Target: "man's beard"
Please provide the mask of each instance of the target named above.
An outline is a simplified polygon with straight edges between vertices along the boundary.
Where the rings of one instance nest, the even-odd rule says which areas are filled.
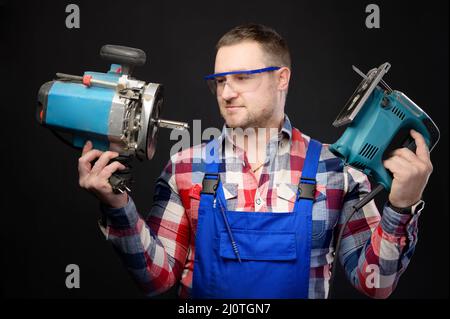
[[[241,128],[245,130],[245,129],[250,128],[261,128],[266,127],[266,123],[268,123],[268,119],[269,119],[273,116],[273,112],[272,111],[269,115],[268,113],[263,113],[261,117],[262,118],[257,118],[252,114],[248,112],[248,110],[245,111],[245,116],[240,118],[239,121],[231,120],[227,121],[226,110],[225,106],[224,108],[220,108],[221,114],[224,119],[226,123],[227,127],[234,128]]]

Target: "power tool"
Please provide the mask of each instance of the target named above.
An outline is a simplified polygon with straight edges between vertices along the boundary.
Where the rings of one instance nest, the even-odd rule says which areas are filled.
[[[406,147],[415,153],[416,145],[414,140],[410,135],[410,130],[414,129],[423,135],[430,152],[434,149],[440,137],[439,129],[430,117],[416,104],[402,92],[391,89],[387,83],[382,79],[392,66],[387,62],[365,74],[353,65],[353,70],[360,75],[363,79],[333,123],[334,127],[348,125],[343,134],[335,143],[328,146],[331,152],[343,160],[344,164],[357,169],[372,177],[378,185],[353,206],[353,210],[344,220],[335,241],[334,258],[331,277],[329,283],[330,290],[329,297],[332,297],[337,263],[336,259],[339,255],[343,235],[348,223],[357,211],[366,205],[380,192],[384,189],[390,193],[393,178],[392,174],[384,168],[383,160],[389,158],[392,150],[402,147]]]
[[[36,116],[38,122],[49,129],[62,141],[78,149],[82,148],[88,139],[93,142],[93,148],[103,151],[111,150],[119,153],[119,157],[114,158],[126,166],[125,170],[116,171],[109,180],[115,194],[130,191],[132,181],[130,161],[135,157],[141,160],[150,159],[154,156],[158,129],[160,127],[183,130],[188,128],[188,123],[165,120],[160,118],[163,101],[163,85],[156,83],[148,83],[132,78],[131,74],[135,66],[143,66],[146,61],[146,53],[139,49],[116,45],[104,45],[100,51],[100,57],[113,63],[107,73],[86,71],[82,76],[60,73],[56,73],[56,80],[50,81],[41,86],[38,93],[38,101]]]
[[[354,70],[364,78],[332,124],[337,127],[344,125],[348,125],[342,136],[333,144],[329,148],[335,155],[343,159],[345,163],[373,177],[376,183],[380,184],[389,192],[392,182],[392,174],[384,168],[382,161],[389,156],[391,150],[400,147],[406,147],[415,151],[415,142],[409,134],[411,128],[422,134],[430,151],[434,148],[440,137],[439,129],[433,121],[422,109],[403,93],[396,90],[392,90],[382,78],[389,70],[391,65],[387,62],[369,71],[366,75],[353,65]]]

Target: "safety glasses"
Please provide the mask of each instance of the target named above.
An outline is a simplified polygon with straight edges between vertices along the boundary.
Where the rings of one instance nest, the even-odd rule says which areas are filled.
[[[224,89],[226,84],[235,92],[238,93],[250,92],[256,90],[261,83],[262,78],[261,73],[275,71],[282,67],[273,66],[264,68],[251,70],[245,70],[226,72],[209,75],[204,77],[211,91],[215,95],[221,95]]]

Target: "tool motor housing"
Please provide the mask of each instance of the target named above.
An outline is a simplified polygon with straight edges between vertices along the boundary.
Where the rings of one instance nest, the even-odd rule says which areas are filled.
[[[43,84],[40,89],[38,95],[37,119],[39,123],[57,132],[68,133],[72,136],[72,145],[81,149],[87,140],[92,140],[94,148],[104,151],[108,150],[115,151],[124,156],[135,156],[140,159],[151,159],[155,151],[157,124],[163,101],[163,85],[155,83],[148,83],[131,78],[129,73],[134,66],[144,64],[146,57],[144,52],[138,49],[119,46],[106,45],[101,48],[101,55],[107,59],[122,62],[122,64],[112,63],[110,69],[107,73],[86,71],[82,77],[61,74],[57,74],[58,79]]]

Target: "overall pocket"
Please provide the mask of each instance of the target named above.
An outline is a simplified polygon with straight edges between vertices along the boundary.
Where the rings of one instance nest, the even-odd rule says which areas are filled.
[[[295,232],[277,231],[234,230],[233,234],[242,263],[239,262],[232,246],[228,232],[221,231],[219,241],[219,254],[221,258],[219,265],[219,275],[223,295],[235,298],[290,298],[297,288],[298,284],[298,258]]]

